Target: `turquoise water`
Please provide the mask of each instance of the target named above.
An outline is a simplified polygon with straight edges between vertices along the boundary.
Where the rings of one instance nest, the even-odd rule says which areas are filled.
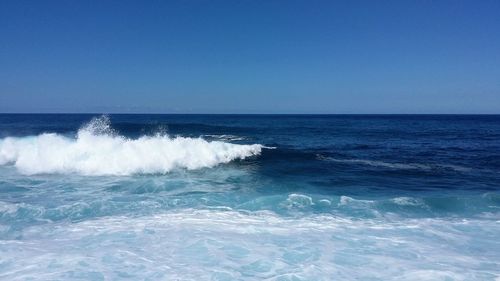
[[[330,116],[254,115],[0,115],[0,280],[405,280],[500,280],[500,116],[334,115]]]

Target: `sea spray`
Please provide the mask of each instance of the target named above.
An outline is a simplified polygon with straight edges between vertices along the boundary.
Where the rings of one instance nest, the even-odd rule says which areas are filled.
[[[258,144],[246,145],[236,144],[220,141],[208,141],[202,138],[174,137],[164,134],[158,134],[154,136],[142,136],[136,139],[131,139],[120,135],[111,128],[109,119],[105,117],[94,118],[94,119],[80,129],[74,138],[69,137],[54,133],[45,133],[37,136],[18,138],[9,137],[0,140],[0,165],[12,164],[22,173],[28,175],[50,173],[75,173],[85,175],[121,175],[144,174],[166,173],[178,168],[182,168],[190,170],[211,167],[238,159],[242,159],[260,154],[263,146]]]

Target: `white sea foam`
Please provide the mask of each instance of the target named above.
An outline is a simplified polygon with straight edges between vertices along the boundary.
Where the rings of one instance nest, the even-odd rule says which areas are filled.
[[[119,135],[113,131],[106,116],[94,119],[79,130],[75,138],[53,133],[45,133],[37,136],[18,138],[8,137],[0,140],[0,165],[14,165],[22,174],[65,173],[74,173],[86,175],[120,175],[166,173],[176,168],[195,169],[211,167],[238,159],[242,159],[260,154],[263,147],[259,144],[247,145],[242,145],[219,141],[208,141],[201,138],[171,137],[167,135],[143,136],[137,139],[130,139]]]
[[[375,202],[371,200],[367,200],[355,199],[351,197],[347,196],[341,196],[340,199],[339,206],[344,206],[349,205],[356,206],[360,206],[364,207],[375,203]]]
[[[208,134],[209,135],[204,135],[204,137],[221,140],[222,141],[238,141],[245,140],[245,137],[224,134],[220,135]]]
[[[424,205],[424,204],[421,199],[414,198],[410,197],[397,197],[390,200],[397,205],[406,206],[417,206]]]
[[[306,208],[311,206],[314,205],[313,200],[312,198],[306,195],[300,194],[290,194],[287,199],[284,203],[283,205],[287,208]]]
[[[275,280],[331,280],[333,275],[335,280],[495,280],[499,274],[498,243],[490,236],[499,230],[498,222],[490,220],[473,219],[466,221],[450,218],[389,220],[371,219],[352,219],[329,215],[313,215],[305,217],[281,217],[271,212],[242,213],[233,211],[184,209],[150,216],[131,217],[113,216],[75,223],[54,223],[35,225],[23,230],[21,240],[0,240],[3,262],[0,280],[73,280],[77,279],[94,280],[111,280],[127,278],[137,280],[254,280],[258,279]]]

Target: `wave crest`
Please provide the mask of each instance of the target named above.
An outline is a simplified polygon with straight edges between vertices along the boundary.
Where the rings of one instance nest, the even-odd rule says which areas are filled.
[[[317,154],[316,156],[318,160],[327,161],[346,164],[357,164],[375,167],[388,169],[401,170],[416,170],[429,171],[433,170],[440,169],[450,170],[458,172],[468,172],[472,169],[465,167],[448,164],[431,164],[409,163],[392,163],[374,160],[358,159],[339,159],[325,156]]]
[[[143,174],[166,173],[176,168],[195,169],[211,167],[238,159],[242,159],[260,154],[263,146],[258,144],[246,145],[235,144],[219,141],[208,141],[201,138],[171,137],[167,135],[143,136],[137,139],[130,139],[120,135],[111,128],[109,118],[104,116],[94,119],[79,130],[75,138],[53,133],[47,133],[36,136],[19,138],[8,137],[0,140],[0,165],[13,164],[22,174],[73,173],[85,175],[120,175]]]

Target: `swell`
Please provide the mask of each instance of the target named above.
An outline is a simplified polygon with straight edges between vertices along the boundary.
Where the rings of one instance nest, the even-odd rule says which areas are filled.
[[[131,139],[121,135],[111,127],[109,118],[103,116],[94,119],[80,129],[74,138],[54,133],[46,133],[35,136],[18,138],[8,137],[0,140],[0,165],[14,165],[22,174],[73,173],[85,175],[121,175],[144,174],[166,173],[179,168],[190,170],[211,167],[236,160],[258,155],[261,153],[263,146],[258,144],[246,145],[237,144],[221,141],[208,141],[202,138],[172,137],[168,135],[159,133],[153,136],[142,136],[136,139]]]
[[[75,222],[95,219],[100,217],[115,216],[130,216],[147,215],[178,210],[194,209],[205,210],[232,210],[240,212],[269,212],[283,217],[294,218],[302,218],[313,214],[345,218],[368,219],[392,219],[396,220],[412,218],[428,219],[433,218],[446,218],[487,219],[496,220],[500,219],[500,194],[492,192],[475,195],[465,194],[460,195],[432,196],[417,197],[413,196],[404,196],[375,198],[371,197],[331,196],[321,194],[301,193],[294,193],[259,196],[251,198],[243,195],[234,193],[230,195],[216,192],[187,192],[149,191],[141,190],[139,195],[134,189],[119,195],[111,196],[106,193],[99,193],[90,198],[81,194],[74,196],[86,198],[82,199],[65,200],[54,196],[53,200],[56,204],[46,202],[42,204],[34,201],[24,202],[0,201],[0,226],[8,227],[0,232],[0,237],[10,236],[18,230],[32,224],[43,224],[52,222],[69,221]]]
[[[258,161],[292,161],[294,162],[309,161],[335,165],[345,168],[352,167],[358,167],[364,169],[373,169],[389,171],[416,171],[430,173],[457,172],[462,173],[468,173],[478,169],[450,163],[439,163],[435,161],[421,162],[416,161],[412,162],[402,161],[405,159],[395,159],[392,161],[385,161],[373,159],[370,157],[362,158],[358,158],[347,151],[341,149],[329,152],[328,148],[304,149],[288,148],[281,145],[279,149],[266,151]],[[357,146],[353,149],[359,149]],[[484,171],[487,169],[480,169]],[[367,149],[363,147],[362,149]]]
[[[330,157],[325,157],[318,154],[318,159],[321,160],[340,163],[354,165],[361,165],[375,167],[380,168],[400,170],[419,170],[423,171],[440,170],[450,170],[458,172],[468,172],[471,170],[470,168],[457,165],[447,164],[421,163],[406,163],[388,162],[375,160],[363,159],[341,159]]]

